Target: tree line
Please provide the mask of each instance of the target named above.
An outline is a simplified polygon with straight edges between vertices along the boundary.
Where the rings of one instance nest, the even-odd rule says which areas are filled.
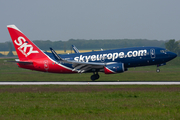
[[[71,39],[67,41],[61,41],[39,40],[35,40],[33,41],[40,49],[45,50],[49,50],[49,47],[51,47],[56,50],[62,50],[66,49],[69,50],[71,49],[71,45],[75,45],[78,49],[83,50],[100,49],[113,49],[120,48],[135,47],[144,46],[148,46],[165,47],[165,41],[152,40],[142,39],[110,39],[94,40],[76,39]],[[12,42],[7,42],[3,43],[0,43],[0,51],[7,51],[10,49],[9,46],[9,44]],[[13,45],[12,51],[13,50],[15,50]]]
[[[180,55],[180,39],[179,41],[175,41],[175,39],[172,39],[167,42],[165,44],[166,49],[177,54],[179,57]]]
[[[114,49],[121,48],[136,47],[140,47],[144,46],[144,47],[148,46],[152,46],[165,48],[171,51],[177,53],[180,57],[180,41],[176,41],[173,39],[168,41],[158,40],[137,39],[110,39],[94,40],[76,39],[71,39],[67,41],[62,41],[38,40],[32,41],[41,49],[47,51],[51,47],[56,50],[64,50],[64,51],[72,49],[71,46],[71,45],[75,45],[79,50],[97,50],[102,48],[103,49]],[[12,46],[12,42],[7,42],[3,43],[0,43],[0,51],[10,51],[9,54],[9,56],[11,56],[13,51],[15,50],[13,44]]]

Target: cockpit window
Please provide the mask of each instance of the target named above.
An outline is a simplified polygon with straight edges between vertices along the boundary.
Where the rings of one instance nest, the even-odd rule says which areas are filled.
[[[161,53],[165,53],[165,50],[160,50]]]
[[[164,50],[160,50],[161,53],[165,53],[169,51],[166,49]]]
[[[166,52],[170,51],[166,49],[165,52]]]

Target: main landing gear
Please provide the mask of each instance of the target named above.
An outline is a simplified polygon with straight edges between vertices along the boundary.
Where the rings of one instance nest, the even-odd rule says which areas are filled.
[[[96,75],[94,72],[92,76],[91,75],[91,80],[94,81],[98,79],[99,79],[99,75],[97,71]]]

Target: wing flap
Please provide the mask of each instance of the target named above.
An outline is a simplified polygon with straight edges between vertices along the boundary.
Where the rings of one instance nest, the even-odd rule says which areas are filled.
[[[79,70],[80,71],[77,71],[82,73],[87,71],[93,68],[92,67],[91,65],[88,65],[84,67]]]

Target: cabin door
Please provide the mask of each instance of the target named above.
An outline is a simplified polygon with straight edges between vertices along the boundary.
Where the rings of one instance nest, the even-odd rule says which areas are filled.
[[[155,58],[155,49],[150,49],[150,55],[152,59]]]

